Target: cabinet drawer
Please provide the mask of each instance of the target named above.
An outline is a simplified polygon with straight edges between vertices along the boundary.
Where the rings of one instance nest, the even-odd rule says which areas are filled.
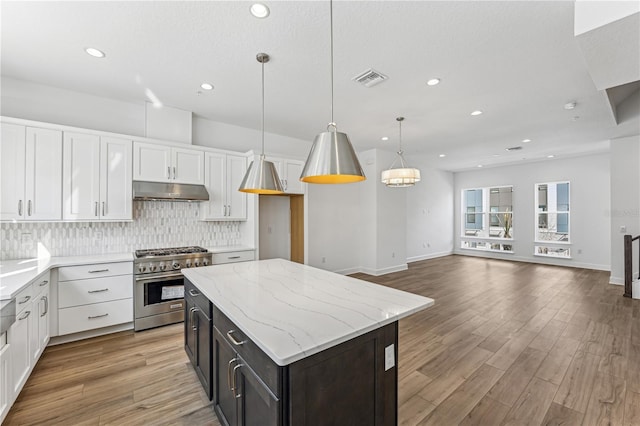
[[[113,276],[129,274],[133,274],[133,262],[118,262],[114,263],[92,264],[59,268],[58,282],[65,281]]]
[[[132,275],[120,275],[122,276],[97,278],[88,280],[80,280],[59,282],[59,308],[65,308],[82,305],[104,302],[129,298],[133,298],[133,279]]]
[[[50,271],[47,272],[40,276],[35,279],[37,280],[32,281],[32,286],[34,298],[36,298],[43,292],[47,290],[50,286]]]
[[[59,334],[62,335],[110,326],[133,321],[133,299],[119,300],[75,307],[59,309]]]
[[[237,262],[250,261],[254,260],[255,254],[255,250],[248,250],[244,251],[240,251],[221,253],[214,253],[212,256],[212,265],[221,264],[232,263]]]
[[[264,382],[277,398],[281,397],[281,391],[282,381],[280,376],[282,369],[276,364],[227,317],[219,310],[214,305],[213,310],[213,322],[214,326],[240,356],[255,372]],[[235,342],[242,342],[240,345]]]
[[[203,295],[189,280],[185,278],[184,283],[184,289],[185,299],[192,301],[192,304],[196,305],[199,309],[203,311],[208,318],[212,318],[212,305],[205,295]]]
[[[18,293],[15,298],[16,302],[16,316],[18,316],[26,307],[31,306],[31,300],[33,300],[35,296],[33,293],[33,286],[30,284]]]

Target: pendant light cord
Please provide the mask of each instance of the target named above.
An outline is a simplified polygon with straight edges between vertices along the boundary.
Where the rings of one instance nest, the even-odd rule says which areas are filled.
[[[333,13],[332,0],[330,0],[330,52],[331,80],[331,122],[328,124],[331,126],[336,127],[334,120],[334,58],[333,35]]]
[[[262,70],[262,82],[261,80],[262,88],[261,94],[262,96],[262,151],[261,156],[265,157],[264,150],[265,128],[265,123],[264,125],[265,119],[264,120],[265,114],[264,115],[265,108],[265,94],[264,85],[265,87],[264,80],[264,61],[261,62]]]

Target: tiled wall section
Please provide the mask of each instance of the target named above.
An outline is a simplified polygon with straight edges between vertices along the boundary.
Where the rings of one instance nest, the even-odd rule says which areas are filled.
[[[197,203],[152,201],[136,201],[133,205],[133,222],[120,222],[106,223],[102,222],[44,223],[1,223],[0,228],[0,260],[30,258],[38,255],[38,251],[47,250],[51,256],[60,256],[131,252],[137,249],[186,246],[195,245],[211,247],[241,244],[241,222],[199,222],[199,208]]]

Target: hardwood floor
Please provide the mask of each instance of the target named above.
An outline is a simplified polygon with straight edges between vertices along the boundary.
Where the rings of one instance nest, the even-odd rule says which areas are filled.
[[[607,284],[609,273],[605,272],[458,256],[448,256],[411,264],[409,270],[378,277],[355,274],[359,278],[431,297],[437,301],[434,307],[400,321],[399,362],[399,424],[404,425],[620,425],[640,425],[640,301],[621,297],[624,288]],[[48,348],[5,421],[6,425],[35,424],[95,425],[102,424],[164,424],[219,425],[182,348],[182,324],[137,333],[129,332]]]

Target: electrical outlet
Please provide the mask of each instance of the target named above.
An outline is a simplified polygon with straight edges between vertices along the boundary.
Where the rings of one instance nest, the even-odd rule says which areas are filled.
[[[395,355],[394,344],[385,347],[385,371],[387,371],[395,366]]]
[[[627,226],[623,225],[621,226],[620,227],[620,233],[626,233],[627,231],[626,227]]]
[[[427,243],[423,243],[423,248],[427,248]]]
[[[582,249],[578,249],[577,252],[577,254],[582,254]]]
[[[95,231],[94,234],[94,239],[97,240],[102,240],[103,236],[102,232],[100,231]]]
[[[395,258],[395,252],[392,252],[392,258]]]
[[[326,263],[326,258],[324,257],[322,257],[322,263]]]

